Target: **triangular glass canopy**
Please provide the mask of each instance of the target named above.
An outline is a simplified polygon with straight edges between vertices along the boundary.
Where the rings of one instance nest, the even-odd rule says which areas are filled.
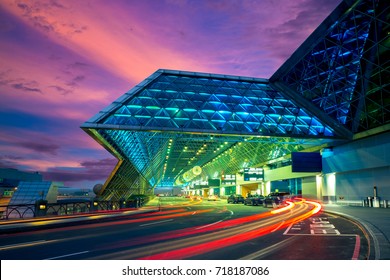
[[[128,92],[82,126],[89,133],[120,159],[120,164],[132,165],[134,170],[151,188],[161,185],[171,185],[182,181],[180,176],[195,166],[202,166],[212,174],[217,167],[210,162],[231,157],[223,166],[223,171],[229,173],[239,171],[243,164],[242,160],[250,157],[253,164],[267,161],[307,147],[319,145],[342,138],[333,127],[314,115],[308,110],[299,106],[292,100],[276,89],[265,79],[261,79],[167,70],[158,70],[141,84]],[[128,175],[114,174],[114,181],[119,181],[123,184],[128,184]],[[120,187],[118,183],[114,192]]]

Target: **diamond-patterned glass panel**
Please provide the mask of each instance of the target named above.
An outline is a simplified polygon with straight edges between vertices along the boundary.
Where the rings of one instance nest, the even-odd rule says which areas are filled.
[[[281,76],[279,72],[274,78],[283,80],[288,86],[309,100],[316,106],[354,133],[377,127],[390,122],[390,65],[389,61],[390,53],[390,25],[389,21],[390,7],[386,1],[361,0],[355,3],[352,7],[348,7],[341,11],[341,15],[338,21],[328,23],[327,32],[321,34],[318,42],[309,49],[304,57],[299,57],[296,63],[289,62],[280,69],[290,68],[288,72]],[[307,48],[309,44],[303,44],[301,48]]]
[[[323,125],[317,117],[309,115],[304,109],[297,106],[293,101],[286,98],[279,92],[273,89],[264,81],[242,81],[237,78],[198,77],[196,73],[179,74],[165,71],[157,78],[121,104],[119,108],[109,114],[102,123],[113,125],[122,125],[135,130],[145,130],[162,129],[168,131],[186,130],[184,132],[243,134],[282,136],[287,133],[301,137],[312,136],[331,137],[335,134],[330,127]],[[302,129],[303,124],[306,128]]]

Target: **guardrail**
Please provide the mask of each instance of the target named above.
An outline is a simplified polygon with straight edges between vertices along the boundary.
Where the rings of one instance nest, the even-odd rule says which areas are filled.
[[[129,208],[138,208],[144,205],[149,200],[146,198],[137,198],[129,200],[109,201],[93,200],[67,202],[48,203],[44,200],[39,200],[34,203],[28,204],[18,204],[0,205],[0,215],[2,220],[16,219],[20,219],[45,216],[62,216],[86,213],[89,213],[105,211],[111,211]]]

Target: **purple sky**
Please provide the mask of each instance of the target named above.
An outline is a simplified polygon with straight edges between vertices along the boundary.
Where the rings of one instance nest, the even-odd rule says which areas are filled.
[[[292,53],[342,0],[121,0],[110,1],[98,0],[83,1],[75,0],[40,0],[34,1],[0,0],[0,167],[9,167],[27,171],[40,171],[45,179],[65,182],[65,186],[89,188],[98,183],[103,183],[116,164],[116,159],[80,129],[80,125],[158,69],[168,69],[269,78]]]

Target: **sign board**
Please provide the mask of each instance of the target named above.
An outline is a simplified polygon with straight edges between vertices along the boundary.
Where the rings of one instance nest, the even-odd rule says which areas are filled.
[[[221,178],[221,184],[224,185],[236,185],[236,175],[234,174],[225,174],[227,175],[222,175]]]
[[[262,168],[244,168],[244,181],[263,181],[264,179],[264,169]]]

